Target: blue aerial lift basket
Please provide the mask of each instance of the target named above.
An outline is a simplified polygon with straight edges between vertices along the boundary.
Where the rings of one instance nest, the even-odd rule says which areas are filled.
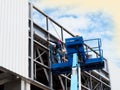
[[[71,73],[72,70],[73,56],[74,53],[78,53],[83,54],[80,56],[85,56],[84,53],[85,55],[84,51],[83,42],[83,38],[81,37],[75,37],[73,38],[69,38],[65,40],[65,44],[67,51],[67,57],[68,61],[63,63],[59,63],[53,64],[51,66],[53,74],[58,74]],[[83,59],[84,59],[84,57],[80,57]]]
[[[79,61],[78,59],[78,62],[80,65],[82,71],[85,71],[97,69],[102,69],[104,67],[104,63],[102,54],[102,50],[100,48],[100,39],[98,39],[98,47],[96,47],[99,55],[96,56],[98,57],[88,58],[87,56],[90,51],[85,50],[84,41],[82,37],[78,36],[78,37],[69,38],[65,40],[65,42],[67,53],[67,57],[68,61],[66,62],[60,63],[56,63],[51,65],[51,69],[54,75],[55,74],[60,74],[71,73],[72,69],[72,63],[74,62],[73,59],[73,54],[76,53],[77,53]]]
[[[87,46],[89,44],[86,42],[89,42],[91,44],[91,48],[90,46],[91,50],[85,50],[85,61],[82,65],[81,63],[81,70],[84,71],[92,70],[96,69],[100,69],[104,68],[104,62],[103,55],[103,51],[101,49],[101,39],[98,38],[94,39],[84,40],[84,43],[87,43]],[[86,57],[91,54],[92,57]],[[97,53],[98,54],[95,53],[96,51]],[[91,53],[92,51],[92,55]]]

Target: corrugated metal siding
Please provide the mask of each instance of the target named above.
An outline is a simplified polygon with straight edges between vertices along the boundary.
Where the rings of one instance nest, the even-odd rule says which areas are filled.
[[[2,66],[6,68],[23,76],[28,77],[28,1],[26,0],[0,0],[0,66]]]

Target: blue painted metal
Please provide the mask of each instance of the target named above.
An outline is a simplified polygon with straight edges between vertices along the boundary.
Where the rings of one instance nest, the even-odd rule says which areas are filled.
[[[64,74],[71,73],[72,67],[72,63],[68,62],[63,62],[65,63],[59,63],[53,64],[51,65],[51,69],[54,75],[55,73],[56,75],[59,74]]]
[[[84,42],[82,37],[76,37],[72,38],[69,38],[65,40],[66,48],[67,52],[68,56],[67,54],[68,58],[68,61],[73,62],[72,60],[73,60],[72,54],[73,55],[75,53],[77,53],[79,58],[81,59],[78,59],[82,61],[80,62],[85,62],[85,55],[84,46]]]
[[[84,61],[85,59],[84,46],[83,47],[84,42],[83,44],[83,38],[81,37],[76,37],[72,38],[69,38],[65,40],[66,47],[67,51],[67,57],[68,61],[63,63],[59,63],[53,64],[51,65],[51,69],[53,73],[54,74],[58,74],[71,73],[72,66],[73,62],[73,54],[75,53],[80,54],[81,57]]]
[[[71,85],[70,90],[78,90],[78,75],[77,70],[78,62],[78,58],[77,53],[74,53],[73,56],[73,61],[74,61],[72,65],[72,69],[71,80],[71,84],[70,87]]]
[[[102,58],[94,58],[90,59],[86,59],[86,62],[83,64],[81,64],[81,70],[83,71],[87,71],[96,69],[100,69],[104,68],[104,60],[103,62]]]
[[[83,64],[81,64],[81,70],[84,71],[92,70],[96,69],[100,69],[104,68],[104,64],[103,55],[103,51],[101,49],[101,39],[97,38],[98,39],[93,39],[87,40],[85,41],[90,41],[91,43],[96,40],[97,41],[96,45],[97,43],[96,47],[94,47],[92,48],[91,46],[92,50],[93,50],[97,52],[98,52],[99,55],[96,55],[96,57],[87,58],[86,56],[85,61],[85,63]],[[90,52],[86,51],[85,53],[89,53],[93,51],[88,51]]]
[[[104,61],[102,56],[102,52],[100,46],[101,48],[101,41],[102,40],[98,39],[98,44],[97,48],[99,55],[99,56],[92,58],[88,58],[86,55],[86,53],[90,53],[87,51],[85,51],[84,46],[84,42],[82,37],[72,37],[74,38],[69,38],[65,40],[65,43],[67,52],[67,56],[68,62],[60,63],[52,64],[51,66],[53,67],[51,67],[53,74],[60,74],[67,73],[71,73],[72,68],[72,64],[75,62],[73,56],[74,53],[77,53],[79,60],[80,61],[78,61],[81,67],[81,69],[82,71],[87,70],[102,69],[104,66]]]

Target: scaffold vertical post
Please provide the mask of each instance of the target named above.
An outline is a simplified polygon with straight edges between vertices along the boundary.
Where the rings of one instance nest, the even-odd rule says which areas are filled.
[[[49,84],[50,90],[52,90],[53,86],[52,82],[53,84],[52,79],[52,75],[51,66],[51,62],[50,58],[51,60],[50,51],[50,46],[49,41],[48,42],[49,53],[48,56],[49,54],[48,62],[49,60],[48,64],[50,68],[49,71]],[[50,18],[46,17],[46,27],[47,31],[49,32],[48,19]],[[48,40],[50,39],[50,34],[48,33]]]
[[[34,45],[33,40],[34,42],[33,38],[34,40],[33,34],[34,36],[33,23],[32,13],[33,11],[33,6],[34,5],[30,4],[30,7],[31,11],[30,9],[31,13],[30,11],[31,23],[31,63],[30,61],[31,65],[31,72],[30,70],[31,74],[30,76],[33,80],[34,78],[34,68],[33,70],[34,66],[33,68],[34,64],[33,66],[34,62],[33,64],[34,60],[33,56],[34,50],[34,46],[33,48]]]

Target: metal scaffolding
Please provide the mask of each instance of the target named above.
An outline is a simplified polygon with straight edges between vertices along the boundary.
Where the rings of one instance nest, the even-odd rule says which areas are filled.
[[[70,83],[71,79],[70,78],[70,74],[62,74],[57,76],[53,75],[50,69],[51,64],[49,52],[49,44],[51,44],[52,43],[48,43],[47,39],[49,38],[52,40],[57,40],[57,38],[59,38],[64,41],[67,35],[69,37],[74,37],[74,35],[52,19],[36,7],[30,3],[29,4],[29,60],[30,66],[29,75],[32,79],[37,81],[43,84],[51,89],[60,90],[69,90],[70,88]],[[109,90],[111,89],[110,84],[109,74],[107,61],[104,57],[105,61],[105,65],[106,67],[102,70],[98,70],[88,71],[90,72],[85,71],[81,73],[81,78],[82,86],[81,84],[82,90]],[[85,47],[89,49],[95,53],[97,56],[98,54],[92,48],[85,44]],[[39,15],[39,17],[35,17],[35,15]],[[57,29],[57,32],[54,30]],[[54,34],[56,33],[57,35]],[[37,22],[36,20],[37,18]],[[52,29],[52,33],[51,31]],[[58,32],[60,33],[57,33]]]
[[[37,8],[37,7],[30,3],[29,4],[29,23],[28,36],[29,46],[28,44],[29,52],[28,59],[29,65],[28,70],[29,68],[29,78],[26,78],[17,74],[13,72],[9,71],[2,67],[0,67],[0,90],[3,90],[3,84],[9,81],[17,80],[21,80],[26,82],[30,84],[30,88],[28,89],[20,89],[23,90],[70,90],[71,74],[67,74],[53,75],[51,71],[51,66],[50,51],[49,46],[53,44],[49,42],[48,43],[47,39],[56,40],[59,38],[60,39],[64,42],[65,38],[72,37],[74,37],[74,34],[73,34],[67,30],[62,26],[56,22],[44,13]],[[107,61],[104,57],[105,64],[105,68],[101,70],[99,70],[85,71],[81,72],[81,86],[82,90],[111,90],[109,74],[108,65]],[[99,54],[86,44],[85,43],[85,48],[90,50],[97,55]],[[26,85],[25,88],[27,88],[27,84],[24,85]]]

